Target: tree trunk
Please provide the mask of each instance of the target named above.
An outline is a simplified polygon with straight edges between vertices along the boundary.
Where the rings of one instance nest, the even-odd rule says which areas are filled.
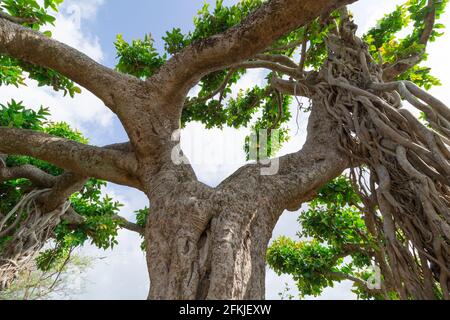
[[[265,256],[267,247],[280,212],[269,212],[264,206],[256,207],[248,199],[218,198],[204,198],[210,194],[197,183],[181,187],[186,190],[183,196],[172,193],[174,197],[166,194],[162,201],[168,206],[155,205],[155,200],[150,212],[149,225],[147,229],[147,260],[151,283],[149,299],[265,299]]]

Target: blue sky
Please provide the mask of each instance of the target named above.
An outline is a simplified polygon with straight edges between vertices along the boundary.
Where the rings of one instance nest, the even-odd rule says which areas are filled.
[[[161,37],[175,26],[187,31],[193,27],[193,17],[204,2],[196,0],[66,0],[57,18],[56,27],[53,31],[54,37],[86,53],[98,61],[111,67],[115,64],[116,53],[113,45],[116,35],[121,33],[127,41],[151,33],[156,42],[156,46],[161,49],[163,45]],[[140,241],[139,237],[127,231],[121,231],[119,238],[120,244],[112,251],[102,251],[89,246],[80,250],[80,254],[97,257],[93,266],[75,281],[77,287],[81,286],[82,290],[76,290],[69,298],[102,299],[145,299],[149,285],[144,256],[139,247]],[[67,122],[83,131],[90,139],[92,144],[101,145],[126,141],[126,136],[120,124],[115,117],[97,98],[85,91],[74,99],[64,98],[50,89],[37,87],[35,83],[30,82],[27,88],[0,87],[0,94],[3,101],[13,98],[24,101],[27,106],[37,108],[41,105],[50,106],[54,120]],[[214,186],[245,163],[242,147],[244,138],[249,131],[232,129],[218,130],[205,130],[200,124],[189,124],[182,134],[182,146],[193,163],[194,168],[200,180],[210,185]],[[361,0],[351,7],[361,31],[373,25],[383,14],[391,10],[404,0]],[[130,219],[134,219],[132,212],[149,204],[142,193],[128,188],[110,185],[105,192],[112,195],[125,204],[121,214]],[[450,68],[442,63],[450,49],[450,37],[447,35],[431,46],[428,65],[434,68],[434,72],[444,83],[450,83]],[[296,221],[298,213],[285,213],[274,231],[274,236],[283,235],[294,236],[298,228]],[[279,277],[269,270],[267,278],[267,297],[275,300],[287,281],[292,287],[292,280],[287,276]],[[307,116],[301,113],[299,134],[292,137],[291,141],[280,151],[280,155],[299,150],[304,142]],[[321,299],[349,299],[354,298],[350,291],[349,283],[343,283],[325,292]],[[260,70],[254,70],[247,75],[234,90],[245,88],[261,82],[265,72]],[[450,101],[449,91],[442,87],[434,89],[433,93],[445,101]],[[442,19],[444,24],[450,25],[450,17],[446,13]],[[293,133],[296,131],[295,119],[289,125]],[[234,4],[237,0],[224,0],[225,4]],[[295,115],[295,105],[292,110]]]

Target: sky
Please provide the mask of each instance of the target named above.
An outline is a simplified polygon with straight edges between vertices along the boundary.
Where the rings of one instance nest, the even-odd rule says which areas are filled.
[[[116,55],[113,43],[117,34],[122,34],[126,40],[140,38],[149,33],[154,37],[157,48],[162,49],[163,45],[161,37],[175,26],[187,31],[193,27],[193,17],[203,4],[203,0],[66,0],[57,16],[55,27],[50,28],[55,38],[84,52],[97,61],[110,67],[115,67]],[[75,291],[67,298],[74,299],[146,299],[149,283],[144,254],[140,248],[141,238],[132,232],[123,230],[118,234],[119,245],[112,250],[103,251],[87,245],[77,252],[82,255],[93,257],[93,263],[74,283]],[[1,104],[12,98],[23,102],[26,106],[37,109],[42,105],[50,108],[53,121],[65,121],[85,134],[92,144],[99,146],[128,140],[124,131],[114,114],[105,107],[102,102],[86,90],[72,99],[46,88],[39,87],[30,80],[26,88],[0,87]],[[245,163],[243,147],[245,137],[248,133],[247,129],[236,130],[231,128],[207,130],[197,123],[191,123],[182,131],[182,147],[191,162],[199,180],[214,187]],[[450,92],[446,84],[450,85],[450,68],[447,62],[450,49],[450,34],[446,35],[429,46],[429,60],[425,63],[433,69],[433,74],[442,80],[443,86],[431,89],[431,93],[445,102],[450,102]],[[359,27],[360,34],[375,24],[378,19],[406,0],[360,0],[350,8]],[[120,214],[130,220],[134,220],[133,212],[148,205],[148,200],[141,192],[125,187],[109,184],[105,192],[124,204]],[[266,299],[277,299],[287,284],[291,289],[290,293],[296,295],[295,285],[289,276],[278,276],[268,269],[266,283]],[[285,212],[274,230],[273,239],[281,235],[296,237],[299,227],[297,220],[299,212]],[[305,138],[307,115],[302,112],[299,116],[299,131],[279,152],[279,156],[300,150]],[[351,293],[351,283],[344,282],[331,289],[327,289],[319,299],[356,299],[355,295]],[[251,70],[235,87],[235,91],[247,88],[262,82],[265,74],[263,70]],[[441,19],[443,24],[450,25],[450,14],[446,12]],[[297,130],[295,115],[289,125],[293,135]],[[224,4],[233,4],[238,0],[225,0]],[[296,114],[297,105],[292,105],[292,114]]]

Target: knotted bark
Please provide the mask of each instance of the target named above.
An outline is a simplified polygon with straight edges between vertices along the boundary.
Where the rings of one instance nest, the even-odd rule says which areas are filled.
[[[375,224],[374,236],[380,239],[382,256],[386,258],[389,267],[384,270],[385,281],[391,281],[388,287],[403,299],[424,299],[449,298],[450,254],[450,168],[449,164],[450,156],[450,110],[444,104],[411,83],[403,81],[384,83],[381,66],[370,56],[365,43],[355,35],[356,27],[345,13],[340,28],[328,38],[329,57],[320,71],[313,95],[317,99],[321,100],[339,128],[340,148],[352,157],[354,163],[361,167],[357,170],[352,170],[353,181],[360,191],[366,205],[365,212]],[[402,97],[426,115],[427,123],[420,122],[402,102]],[[383,265],[386,261],[379,262]]]

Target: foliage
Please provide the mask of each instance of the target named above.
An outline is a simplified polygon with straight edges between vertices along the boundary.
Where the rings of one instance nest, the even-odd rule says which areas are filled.
[[[198,121],[204,124],[206,128],[222,128],[226,126],[237,128],[253,126],[256,131],[260,128],[267,128],[278,129],[290,119],[289,106],[290,98],[283,96],[283,114],[277,123],[273,123],[278,113],[278,105],[275,93],[267,94],[267,89],[256,86],[246,90],[241,90],[234,97],[231,86],[237,83],[246,72],[243,68],[237,70],[225,70],[214,72],[203,77],[198,84],[199,92],[197,96],[186,101],[188,107],[183,110],[182,119],[182,125],[194,121]],[[153,45],[153,41],[150,36],[145,36],[143,40],[134,40],[130,43],[125,42],[120,34],[117,38],[116,45],[119,61],[116,66],[117,70],[143,78],[148,78],[164,63],[168,56],[176,54],[188,45],[200,40],[222,32],[238,24],[250,13],[264,2],[260,0],[244,0],[230,7],[224,6],[223,1],[218,0],[213,10],[210,10],[209,4],[205,3],[194,19],[194,30],[184,35],[180,28],[175,28],[163,37],[165,54],[159,55]],[[280,134],[281,142],[288,140],[286,128]],[[226,81],[226,85],[221,92],[211,97],[214,92]],[[253,119],[259,108],[263,115],[257,119]],[[284,38],[285,42],[291,40],[292,36]],[[248,142],[245,148],[248,149]]]
[[[75,228],[64,221],[56,228],[54,236],[56,243],[55,247],[42,252],[37,259],[37,265],[41,270],[46,271],[53,267],[71,251],[76,247],[81,246],[88,240],[97,247],[104,249],[112,248],[117,242],[116,238],[119,226],[119,222],[112,217],[119,212],[121,204],[107,196],[102,196],[102,189],[106,186],[106,182],[90,178],[81,191],[72,195],[70,199],[72,208],[86,220],[82,225]],[[57,123],[48,121],[48,109],[41,107],[36,111],[26,108],[22,103],[13,100],[5,105],[0,105],[0,126],[6,126],[27,129],[44,132],[55,136],[62,137],[82,143],[88,143],[87,139],[78,131],[73,129],[66,123],[61,122]],[[22,197],[26,193],[30,191],[32,187],[29,181],[25,179],[18,179],[0,183],[0,212],[9,212]],[[30,164],[56,177],[64,172],[60,168],[41,160],[26,156],[9,155],[6,160],[6,165],[10,167]],[[0,239],[0,247],[6,243],[8,239]]]
[[[279,274],[283,273],[292,275],[302,297],[309,295],[320,296],[325,288],[332,287],[335,281],[339,282],[353,276],[364,281],[373,276],[373,253],[376,249],[376,243],[368,231],[362,214],[357,207],[361,201],[347,177],[342,176],[329,183],[320,190],[315,198],[308,205],[308,209],[300,214],[299,221],[301,225],[301,230],[297,235],[304,240],[298,241],[284,237],[279,238],[272,243],[267,254],[267,260],[271,268]],[[361,298],[379,298],[379,296],[370,293],[359,283],[354,282],[354,292]]]
[[[8,12],[12,16],[26,19],[25,25],[33,29],[38,30],[42,26],[46,24],[53,24],[55,20],[55,17],[48,13],[48,10],[58,11],[58,7],[62,4],[63,0],[45,0],[42,7],[39,1],[33,0],[3,0],[0,5],[0,7]]]

